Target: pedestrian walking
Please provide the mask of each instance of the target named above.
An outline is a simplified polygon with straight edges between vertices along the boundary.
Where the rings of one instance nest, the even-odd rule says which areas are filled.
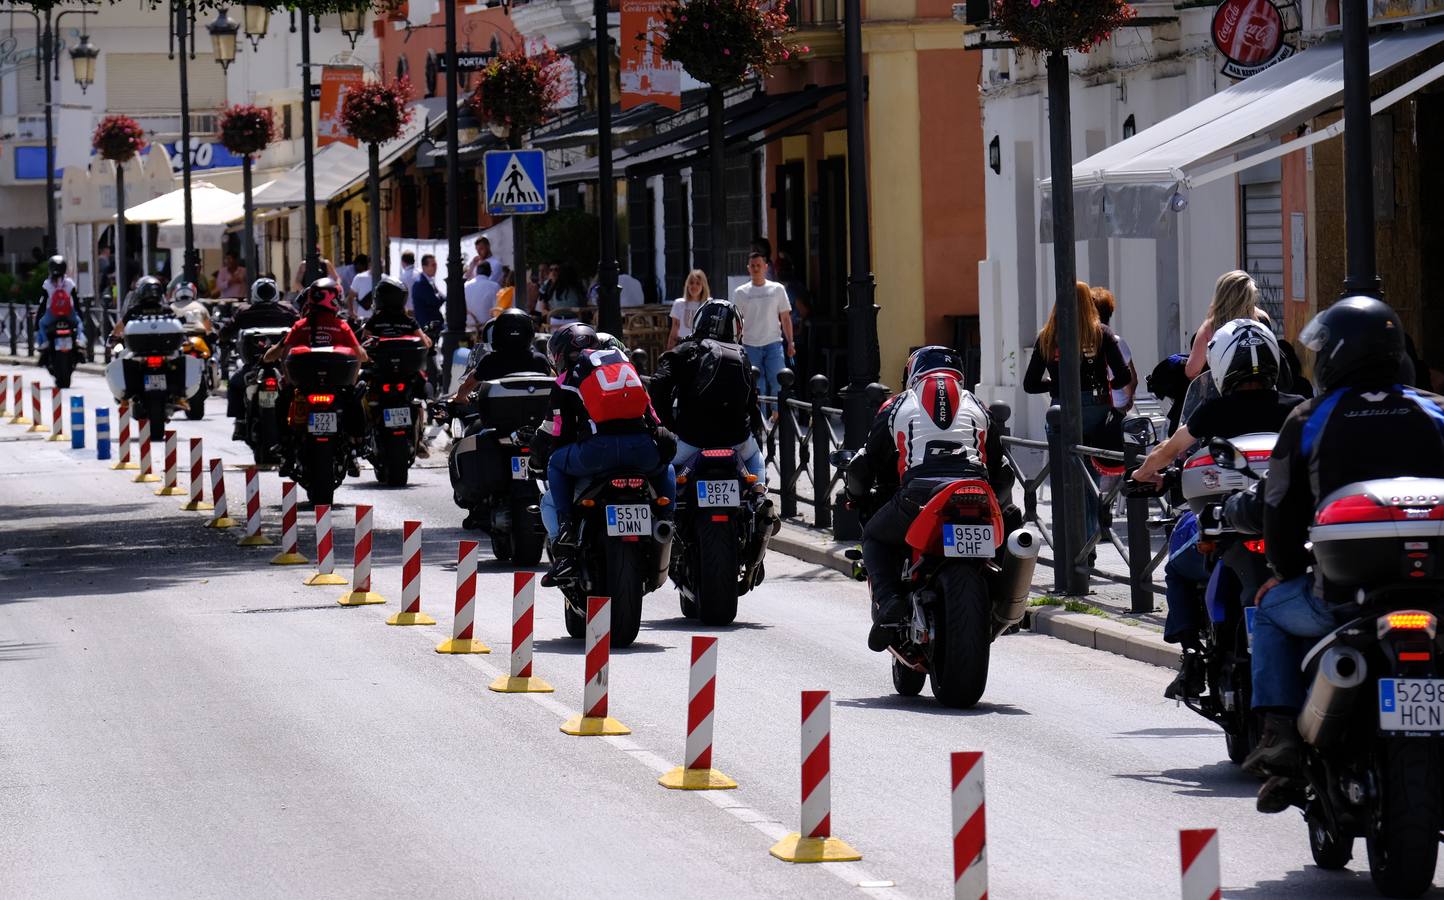
[[[778,392],[777,375],[795,355],[790,304],[785,288],[781,284],[767,279],[768,258],[755,249],[748,258],[750,282],[740,286],[733,292],[733,303],[743,315],[743,344],[750,364],[761,371],[759,389],[764,396],[776,396]]]
[[[683,296],[672,301],[670,315],[671,329],[665,349],[670,350],[693,333],[692,324],[698,310],[711,296],[710,286],[705,273],[700,269],[694,269],[688,275],[684,285]]]

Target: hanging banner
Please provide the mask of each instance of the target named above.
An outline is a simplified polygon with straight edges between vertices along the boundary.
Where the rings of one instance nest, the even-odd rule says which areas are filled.
[[[358,146],[357,140],[346,133],[341,120],[341,108],[345,95],[351,88],[360,86],[364,83],[365,69],[358,66],[325,66],[322,71],[320,101],[320,110],[317,122],[317,146],[323,146],[336,142],[342,142],[354,147]]]
[[[681,109],[681,68],[679,64],[665,60],[662,56],[663,37],[661,31],[664,12],[675,0],[621,0],[621,15],[619,37],[621,48],[621,109],[628,109],[649,102],[675,110]]]

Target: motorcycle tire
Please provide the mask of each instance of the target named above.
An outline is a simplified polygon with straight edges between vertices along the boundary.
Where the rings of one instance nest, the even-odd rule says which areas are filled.
[[[280,442],[274,411],[262,411],[258,406],[251,410],[252,422],[256,423],[253,427],[251,444],[254,460],[257,467],[268,467],[276,464],[278,460],[272,449]]]
[[[737,549],[730,527],[709,529],[699,536],[697,547],[698,560],[697,575],[693,588],[696,596],[699,617],[703,624],[711,626],[724,626],[732,624],[736,617],[738,604]]]
[[[899,695],[910,697],[917,696],[921,691],[927,679],[926,673],[920,672],[905,665],[897,659],[892,658],[892,679],[895,690]]]
[[[335,487],[334,480],[334,462],[330,445],[312,442],[304,451],[309,457],[304,468],[307,480],[304,486],[309,500],[313,505],[318,504],[332,505],[334,498]]]
[[[570,601],[564,600],[563,608],[564,614],[564,623],[568,634],[571,638],[580,639],[585,637],[586,622],[585,615],[574,610]]]
[[[1315,865],[1324,870],[1333,871],[1344,869],[1353,857],[1354,837],[1341,835],[1330,828],[1325,817],[1315,801],[1305,813],[1305,819],[1309,834],[1310,849]]]
[[[510,536],[512,545],[512,563],[519,568],[535,567],[541,559],[545,546],[545,534],[538,515],[529,512],[529,507],[535,504],[527,498],[513,497],[510,502],[512,532]]]
[[[615,539],[608,539],[605,546],[607,594],[611,597],[611,646],[618,649],[630,646],[639,634],[643,593],[643,575],[638,545]]]
[[[941,600],[934,608],[936,635],[929,652],[929,666],[932,691],[936,699],[945,706],[961,709],[972,708],[982,696],[987,684],[991,638],[991,613],[986,589],[980,573],[969,565],[953,563],[940,567],[937,578]]]
[[[512,562],[515,550],[511,533],[505,531],[497,530],[490,533],[493,555],[500,562]]]
[[[375,466],[378,481],[389,487],[403,487],[407,485],[409,477],[410,459],[409,448],[404,441],[393,438],[384,442],[379,449],[379,465]]]
[[[188,407],[185,411],[185,415],[188,420],[195,421],[203,420],[205,413],[206,402],[208,395],[207,388],[203,385],[197,392],[195,396],[189,400]]]
[[[56,353],[53,361],[52,370],[56,387],[63,390],[71,388],[74,361],[71,353]]]
[[[146,413],[146,419],[154,452],[154,447],[163,447],[165,438],[166,422],[168,399],[164,394],[156,393],[148,393],[143,402]]]
[[[679,589],[680,611],[685,618],[694,619],[699,617],[699,610],[695,599]]]
[[[1374,756],[1379,785],[1377,807],[1366,838],[1370,873],[1377,890],[1384,896],[1394,898],[1419,897],[1431,887],[1437,861],[1440,828],[1441,784],[1438,752],[1435,743],[1414,738],[1380,738]]]

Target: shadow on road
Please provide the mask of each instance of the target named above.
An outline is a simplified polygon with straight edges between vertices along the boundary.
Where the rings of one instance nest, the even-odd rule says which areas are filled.
[[[1366,873],[1351,870],[1325,871],[1312,866],[1288,873],[1284,878],[1268,881],[1260,881],[1250,888],[1223,888],[1222,898],[1270,898],[1289,897],[1312,898],[1376,898],[1380,896],[1374,887],[1371,879]],[[1355,848],[1356,858],[1364,853],[1363,841],[1357,841]],[[1228,878],[1225,871],[1224,882]]]
[[[36,659],[44,656],[46,651],[53,645],[47,642],[31,643],[16,641],[0,641],[0,662]]]
[[[1169,769],[1151,773],[1115,773],[1113,777],[1170,788],[1179,796],[1223,798],[1251,798],[1256,796],[1260,783],[1258,779],[1246,774],[1237,766],[1224,760],[1202,767]],[[1224,748],[1220,740],[1220,752]]]
[[[533,647],[536,652],[550,652],[566,655],[581,656],[584,652],[584,640],[568,638],[553,638],[534,641]],[[611,648],[610,654],[619,656],[668,652],[673,649],[662,645],[643,641],[637,641],[627,648]]]
[[[835,699],[835,706],[877,710],[893,710],[951,717],[973,717],[991,715],[1014,716],[1031,716],[1030,712],[1010,704],[981,702],[970,709],[957,709],[946,707],[930,697],[921,696],[908,697],[893,694],[878,697]]]
[[[1222,732],[1216,728],[1192,727],[1174,727],[1172,728],[1148,728],[1114,734],[1114,738],[1162,738],[1160,739],[1191,737],[1222,737]]]
[[[697,620],[681,617],[648,621],[642,623],[642,630],[673,632],[697,632],[705,634],[722,634],[753,630],[768,630],[775,626],[763,623],[736,621],[726,626],[709,626]]]

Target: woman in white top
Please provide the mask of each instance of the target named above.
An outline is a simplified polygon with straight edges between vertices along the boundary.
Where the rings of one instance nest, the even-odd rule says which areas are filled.
[[[666,349],[670,350],[692,333],[692,321],[697,311],[711,296],[707,275],[701,269],[694,269],[689,273],[684,286],[684,296],[673,300],[670,313],[671,329]]]

